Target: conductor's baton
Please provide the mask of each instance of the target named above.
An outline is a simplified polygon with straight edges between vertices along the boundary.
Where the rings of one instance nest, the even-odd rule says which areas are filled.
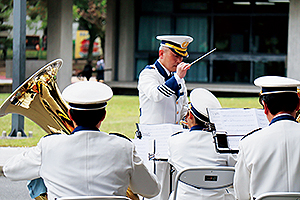
[[[213,49],[201,56],[195,60],[189,65],[191,65],[195,64],[197,62],[210,54],[216,50],[216,48]]]

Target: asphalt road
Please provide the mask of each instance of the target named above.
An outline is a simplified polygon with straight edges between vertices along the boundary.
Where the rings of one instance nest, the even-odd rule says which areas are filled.
[[[27,189],[27,181],[11,181],[8,179],[2,176],[0,176],[0,200],[32,200],[29,195],[29,193]]]
[[[2,176],[0,176],[0,200],[31,200],[27,187],[27,181],[11,181],[8,179]],[[0,166],[4,166],[3,165],[7,159],[16,154],[22,153],[22,152],[26,150],[26,148],[16,148],[4,147],[0,147]]]

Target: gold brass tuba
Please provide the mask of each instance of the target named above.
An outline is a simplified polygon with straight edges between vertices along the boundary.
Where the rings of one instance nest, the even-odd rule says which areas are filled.
[[[16,113],[27,117],[40,126],[48,134],[58,133],[65,134],[70,134],[74,129],[73,123],[68,116],[68,106],[62,98],[56,80],[57,74],[63,63],[62,59],[56,59],[45,65],[30,77],[15,90],[5,101],[0,108],[0,117],[1,117],[9,113]],[[127,193],[127,197],[134,200],[138,200],[140,198],[128,188]]]
[[[9,113],[15,113],[20,114],[27,117],[37,124],[45,131],[49,134],[56,133],[62,133],[69,134],[73,131],[74,127],[73,123],[68,116],[68,107],[64,100],[62,100],[60,91],[56,82],[56,76],[58,71],[62,65],[63,61],[61,59],[57,59],[47,64],[40,69],[30,77],[15,90],[5,101],[0,108],[0,117],[1,117]]]

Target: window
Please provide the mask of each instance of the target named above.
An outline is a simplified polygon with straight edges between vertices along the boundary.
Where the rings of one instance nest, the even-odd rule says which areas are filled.
[[[214,33],[214,41],[215,47],[219,50],[217,51],[232,52],[249,52],[249,44],[250,22],[250,17],[236,16],[216,16],[214,22],[215,26]]]
[[[203,62],[198,62],[191,66],[191,67],[188,71],[186,75],[185,80],[188,82],[208,82],[208,62],[202,61]]]
[[[265,61],[266,62],[260,61],[258,62],[254,62],[254,79],[260,76],[268,75],[281,76],[286,76],[286,72],[285,63],[283,62]]]
[[[214,64],[214,68],[213,81],[216,82],[238,82],[249,83],[250,81],[250,62],[244,61],[215,61]]]
[[[270,17],[266,16],[261,16],[263,17],[253,17],[253,45],[252,49],[253,53],[257,53],[280,54],[285,54],[287,53],[288,23],[288,18],[285,16],[274,16]]]
[[[176,20],[176,30],[175,34],[185,35],[189,35],[193,37],[194,38],[193,42],[189,45],[188,50],[189,48],[189,52],[206,52],[208,49],[208,22],[207,17],[195,17],[189,16],[191,17],[177,17]]]
[[[140,1],[136,1],[137,29],[137,40],[135,57],[136,61],[136,76],[144,66],[148,64],[153,64],[158,57],[159,42],[156,38],[157,35],[166,34],[183,34],[192,36],[194,40],[189,46],[189,51],[190,57],[183,62],[190,62],[212,49],[216,47],[217,51],[205,59],[200,61],[191,67],[185,78],[187,82],[222,82],[245,83],[252,84],[254,79],[259,76],[266,75],[275,75],[286,76],[285,62],[287,51],[288,21],[289,3],[268,3],[268,1],[242,0],[237,1],[229,0],[144,0]]]
[[[165,34],[169,34],[170,27],[171,25],[171,21],[170,17],[156,16],[142,16],[140,19],[139,29],[138,46],[138,50],[141,51],[153,51],[158,50],[159,45],[159,41],[156,38],[157,35]]]

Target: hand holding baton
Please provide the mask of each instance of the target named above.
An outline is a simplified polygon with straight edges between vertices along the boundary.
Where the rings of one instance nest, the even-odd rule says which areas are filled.
[[[189,64],[191,65],[195,64],[197,62],[210,54],[216,50],[216,48],[215,48],[210,51],[201,56],[195,60],[191,63]]]

